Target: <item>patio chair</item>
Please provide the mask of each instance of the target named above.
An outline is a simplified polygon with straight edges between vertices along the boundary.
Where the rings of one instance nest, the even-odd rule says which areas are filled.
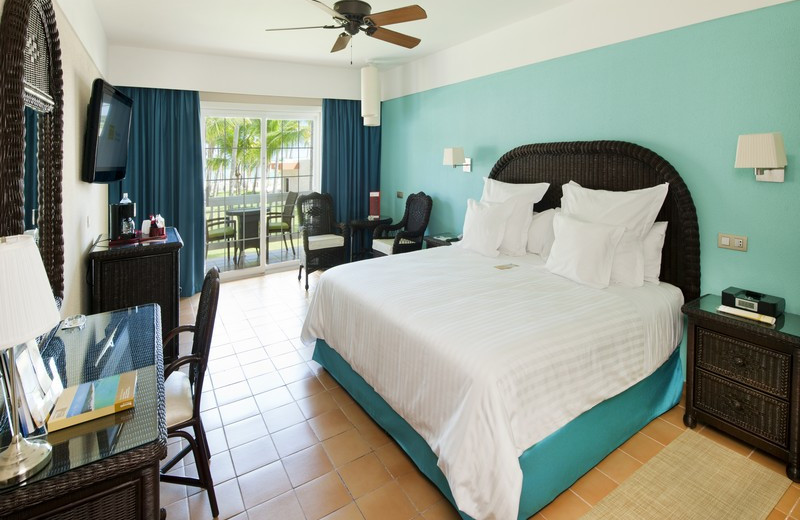
[[[312,193],[300,196],[297,201],[299,209],[299,222],[302,231],[303,247],[301,251],[301,262],[298,275],[298,281],[302,276],[303,268],[306,268],[305,289],[308,290],[308,276],[310,272],[335,266],[345,262],[349,244],[350,235],[346,224],[335,222],[333,200],[330,194]]]
[[[236,219],[231,217],[222,217],[214,218],[206,220],[206,235],[205,256],[208,257],[208,245],[215,242],[226,241],[227,259],[230,260],[230,253],[232,242],[234,246],[237,237],[237,232]],[[237,258],[237,251],[234,247],[234,264]]]
[[[423,192],[408,195],[404,216],[402,220],[393,225],[380,225],[374,230],[372,250],[373,248],[373,256],[389,255],[420,250],[422,247],[423,237],[430,218],[432,207],[432,198]]]
[[[288,233],[293,255],[296,255],[292,237],[292,225],[295,211],[295,204],[299,193],[290,191],[288,193],[281,212],[267,212],[267,228],[268,236],[277,233],[281,233],[283,241],[284,248],[288,250],[286,239],[287,232]]]

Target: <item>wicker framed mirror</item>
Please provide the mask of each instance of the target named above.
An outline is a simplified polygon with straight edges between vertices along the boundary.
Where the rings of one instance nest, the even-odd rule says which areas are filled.
[[[54,11],[51,0],[5,0],[0,25],[0,169],[0,236],[20,234],[24,232],[24,213],[25,105],[38,111],[37,131],[38,135],[37,164],[38,170],[37,222],[40,252],[55,296],[62,299],[64,289],[63,266],[64,255],[62,213],[63,111],[63,84],[60,46]]]

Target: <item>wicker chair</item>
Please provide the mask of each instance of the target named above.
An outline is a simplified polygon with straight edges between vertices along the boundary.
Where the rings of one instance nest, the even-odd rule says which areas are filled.
[[[192,350],[190,354],[176,359],[165,368],[166,418],[168,437],[182,437],[189,444],[161,467],[160,481],[165,482],[200,487],[207,490],[212,516],[217,518],[219,511],[209,465],[210,453],[200,413],[204,378],[206,371],[218,302],[220,282],[218,269],[214,266],[206,275],[201,292],[195,325],[181,325],[166,334],[164,341],[165,346],[181,332],[193,332]],[[191,451],[193,454],[199,478],[193,478],[166,474],[173,466]],[[189,366],[188,374],[178,369],[185,365]],[[194,431],[194,437],[187,431],[190,427]]]
[[[306,268],[305,288],[308,289],[308,276],[310,272],[335,266],[345,262],[350,240],[347,224],[334,222],[334,209],[333,200],[330,194],[313,193],[300,196],[297,201],[299,209],[299,222],[301,229],[303,244],[298,280],[302,277],[303,268]]]
[[[267,228],[268,236],[274,233],[281,233],[284,246],[288,251],[286,240],[286,235],[288,232],[293,254],[296,255],[292,237],[292,222],[294,217],[296,201],[299,193],[289,191],[284,203],[282,212],[267,212]]]
[[[234,263],[236,262],[237,254],[235,243],[237,236],[236,219],[231,217],[224,217],[214,218],[206,220],[206,235],[205,256],[208,257],[208,244],[225,240],[226,244],[227,259],[230,260],[230,252],[232,242],[234,246]]]
[[[372,246],[373,256],[381,256],[421,250],[423,241],[423,237],[429,221],[432,208],[432,198],[423,192],[408,195],[404,216],[400,221],[392,225],[381,225],[375,228],[373,236],[373,242]]]

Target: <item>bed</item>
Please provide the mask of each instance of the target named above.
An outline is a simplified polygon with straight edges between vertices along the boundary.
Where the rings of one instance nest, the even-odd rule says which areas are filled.
[[[454,248],[439,248],[337,267],[321,277],[303,329],[303,341],[315,342],[314,357],[395,440],[465,518],[527,518],[539,510],[648,422],[678,403],[684,376],[676,347],[683,331],[679,304],[699,296],[699,245],[696,212],[687,187],[672,166],[652,151],[631,143],[612,141],[531,144],[513,149],[500,158],[488,177],[507,183],[550,182],[550,187],[535,209],[539,212],[559,205],[562,184],[572,180],[587,188],[626,191],[669,183],[669,189],[657,220],[669,222],[662,255],[660,283],[638,288],[590,289],[548,273],[539,257],[487,258]],[[494,269],[510,261],[517,265],[511,269]]]

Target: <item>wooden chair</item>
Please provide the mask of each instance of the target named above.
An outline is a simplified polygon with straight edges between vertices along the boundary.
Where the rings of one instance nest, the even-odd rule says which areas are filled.
[[[179,357],[165,368],[166,418],[168,437],[181,437],[187,441],[188,445],[161,467],[160,481],[165,482],[200,487],[207,490],[213,517],[217,517],[219,512],[209,465],[210,451],[201,418],[200,409],[204,378],[206,372],[218,301],[220,283],[218,269],[214,267],[207,272],[202,288],[195,324],[176,327],[164,337],[164,345],[182,332],[190,332],[194,333],[191,354]],[[194,478],[165,474],[180,460],[191,451],[193,454],[199,478]],[[188,364],[188,374],[178,369]],[[193,432],[193,436],[187,431],[190,427]]]
[[[334,221],[334,213],[333,198],[328,194],[312,193],[300,196],[297,201],[303,244],[298,280],[302,277],[303,268],[306,268],[305,289],[308,290],[308,276],[310,272],[335,266],[346,262],[350,238],[348,225]]]
[[[402,220],[392,225],[380,225],[374,230],[372,247],[374,256],[392,255],[422,249],[423,238],[429,221],[432,208],[432,198],[423,192],[408,195],[406,203],[405,212]]]
[[[293,255],[296,255],[292,237],[292,226],[295,210],[295,206],[298,195],[298,192],[287,192],[287,197],[284,203],[282,212],[267,212],[267,230],[269,235],[276,233],[281,233],[284,246],[288,251],[286,240],[286,235],[288,231]]]
[[[237,253],[235,245],[237,234],[236,219],[231,217],[222,217],[214,218],[206,220],[206,233],[205,256],[208,257],[208,244],[225,240],[226,246],[227,259],[230,260],[230,250],[232,242],[234,246],[234,263],[236,263]]]

